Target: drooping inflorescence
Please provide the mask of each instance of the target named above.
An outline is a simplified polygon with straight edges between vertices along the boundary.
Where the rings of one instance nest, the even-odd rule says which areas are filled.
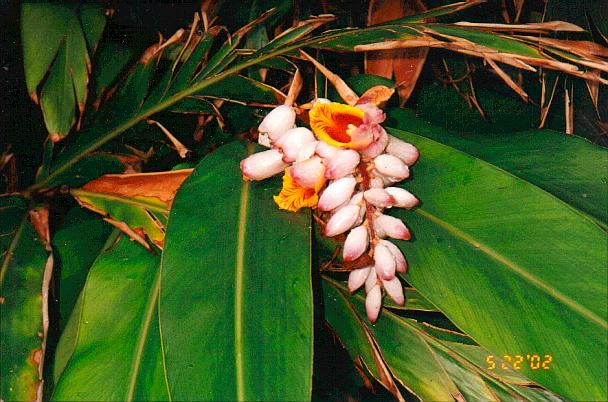
[[[348,282],[349,291],[354,292],[365,284],[367,317],[374,323],[381,309],[383,290],[400,306],[405,302],[402,285],[395,273],[407,271],[407,263],[400,249],[386,238],[410,240],[410,232],[401,220],[383,213],[388,207],[411,208],[418,204],[418,200],[406,190],[392,185],[409,177],[409,167],[418,159],[419,153],[413,145],[389,135],[380,125],[385,119],[385,115],[370,96],[362,96],[367,102],[353,106],[317,99],[309,113],[310,128],[295,126],[296,112],[291,106],[283,105],[272,110],[259,125],[259,133],[268,139],[271,149],[251,155],[240,163],[245,180],[262,180],[283,172],[283,188],[274,199],[279,208],[293,212],[305,207],[315,208],[329,216],[323,231],[323,236],[334,237],[348,232],[343,249],[344,262],[352,262],[368,255],[369,264],[351,271]]]

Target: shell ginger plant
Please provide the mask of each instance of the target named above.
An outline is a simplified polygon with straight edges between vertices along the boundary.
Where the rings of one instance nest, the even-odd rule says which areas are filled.
[[[245,180],[263,180],[283,172],[283,187],[274,200],[278,208],[294,212],[306,207],[316,209],[329,219],[324,224],[323,236],[334,237],[349,231],[344,242],[343,255],[344,262],[354,262],[366,254],[374,263],[352,270],[348,282],[349,291],[354,292],[364,284],[367,295],[365,304],[368,320],[375,322],[381,309],[383,289],[399,305],[403,305],[405,300],[401,283],[395,273],[406,273],[407,263],[400,249],[385,237],[409,241],[411,234],[401,219],[382,213],[387,208],[413,208],[419,201],[406,190],[392,185],[409,178],[409,168],[418,158],[418,151],[413,145],[389,135],[380,124],[385,121],[385,114],[378,106],[389,98],[394,91],[382,86],[372,88],[353,105],[332,102],[323,98],[315,99],[309,114],[310,128],[295,126],[296,114],[293,107],[286,105],[279,106],[268,114],[258,128],[261,135],[266,136],[272,149],[254,154],[243,160],[240,165]]]

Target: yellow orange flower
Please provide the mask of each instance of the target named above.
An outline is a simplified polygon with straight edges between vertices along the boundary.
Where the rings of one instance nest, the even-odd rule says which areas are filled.
[[[306,188],[298,184],[289,173],[289,169],[286,169],[283,178],[283,186],[279,195],[272,197],[281,210],[282,209],[294,212],[298,211],[300,208],[307,207],[316,208],[319,199],[318,194],[321,188]]]
[[[356,107],[338,103],[323,103],[319,102],[309,111],[310,122],[311,128],[318,139],[334,146],[355,149],[362,149],[369,145],[373,139],[367,135],[359,135],[358,131],[358,127],[364,123],[364,111]]]

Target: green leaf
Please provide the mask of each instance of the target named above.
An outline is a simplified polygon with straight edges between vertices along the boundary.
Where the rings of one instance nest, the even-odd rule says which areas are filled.
[[[253,150],[235,141],[219,149],[203,160],[179,190],[172,207],[163,255],[160,303],[160,316],[169,386],[173,400],[307,400],[311,397],[313,317],[311,274],[310,217],[309,212],[291,213],[279,210],[272,200],[272,195],[279,193],[280,179],[258,182],[244,182],[238,163]]]
[[[54,235],[52,240],[55,256],[55,261],[60,273],[60,278],[58,282],[59,290],[59,314],[62,326],[65,326],[85,282],[88,271],[107,239],[111,232],[111,226],[98,217],[79,207],[73,207],[68,212],[60,228]]]
[[[69,4],[27,2],[22,5],[21,22],[22,39],[24,52],[24,66],[28,91],[37,100],[36,91],[42,82],[40,100],[46,126],[50,134],[57,138],[62,138],[67,134],[76,121],[76,109],[83,111],[87,96],[87,88],[90,65],[90,50],[94,49],[105,25],[105,18],[101,7],[90,5],[80,6]],[[48,73],[48,79],[43,79]]]
[[[52,396],[52,400],[125,400],[168,400],[168,394],[164,379],[158,322],[157,305],[160,280],[159,257],[126,238],[113,236],[99,255],[91,268],[79,300],[57,347],[55,366],[56,387]]]
[[[171,203],[179,186],[192,171],[188,169],[164,172],[146,173],[140,174],[106,175],[90,182],[81,188],[70,190],[71,195],[84,207],[102,215],[104,219],[126,233],[145,247],[151,250],[148,240],[159,248],[163,247],[167,220]]]
[[[94,90],[96,99],[100,98],[105,90],[109,88],[116,80],[127,65],[134,55],[134,51],[130,48],[115,42],[103,42],[96,53],[93,65],[92,80],[95,86]]]
[[[550,370],[523,369],[522,374],[566,398],[577,400],[606,400],[606,384],[599,380],[607,375],[607,353],[606,324],[608,292],[606,233],[587,217],[541,189],[492,165],[429,139],[397,130],[390,130],[392,134],[415,144],[422,155],[414,170],[415,176],[408,187],[423,203],[413,212],[394,211],[396,215],[406,220],[416,239],[411,242],[398,242],[410,265],[406,280],[479,344],[498,356],[509,355],[550,354],[555,363]]]
[[[608,151],[604,148],[597,146],[582,138],[549,130],[534,130],[498,135],[489,133],[481,134],[463,134],[432,125],[416,117],[412,111],[403,109],[393,109],[388,113],[389,125],[438,141],[491,163],[547,191],[572,206],[588,214],[597,220],[605,229],[608,225],[608,186],[608,173],[605,168],[608,163]]]
[[[28,221],[28,209],[25,199],[15,195],[0,196],[0,351],[0,399],[5,401],[22,400],[35,400],[42,387],[39,376],[39,371],[43,357],[43,340],[40,335],[43,331],[43,309],[41,292],[46,263],[53,261],[48,256],[35,231]]]
[[[411,319],[401,317],[386,310],[375,325],[371,325],[365,318],[364,298],[360,292],[354,296],[349,296],[345,284],[324,277],[323,286],[326,316],[330,324],[350,352],[354,354],[367,351],[366,343],[375,345],[396,380],[422,400],[463,400],[471,401],[496,400],[496,394],[501,394],[501,400],[516,400],[545,401],[557,399],[554,395],[542,389],[526,387],[527,381],[514,372],[507,379],[489,371],[484,371],[487,367],[485,360],[488,353],[479,346],[468,345],[440,340],[427,332],[422,325]],[[359,345],[352,343],[353,335],[363,331],[370,332],[372,339],[362,338]],[[369,366],[371,362],[362,354],[365,363]],[[484,358],[473,362],[469,361],[472,355],[475,359]],[[498,365],[502,363],[499,357],[495,359]],[[353,333],[346,323],[355,328]]]

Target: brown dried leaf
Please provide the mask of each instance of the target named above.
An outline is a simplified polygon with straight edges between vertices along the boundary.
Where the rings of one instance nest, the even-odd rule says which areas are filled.
[[[569,89],[565,85],[565,98],[564,96],[565,106],[566,133],[572,136],[574,127],[574,117],[573,94],[573,86]]]
[[[32,225],[38,234],[41,240],[49,252],[50,239],[49,220],[49,211],[47,207],[39,207],[29,211],[29,217]]]
[[[409,99],[424,65],[428,52],[428,42],[422,41],[421,47],[409,49],[402,47],[398,50],[383,50],[366,53],[365,62],[365,73],[378,75],[390,79],[394,76],[401,106]],[[400,0],[372,0],[369,5],[368,16],[368,26],[415,14],[426,10],[426,6],[419,0],[408,0],[404,2]],[[406,42],[411,42],[408,47],[412,47],[416,40]]]
[[[599,82],[597,81],[586,80],[585,82],[589,93],[595,108],[597,114],[600,115],[599,112],[598,106],[599,98]],[[591,75],[595,75],[599,77],[600,73],[599,71],[589,71],[588,74]]]
[[[292,106],[295,102],[303,86],[303,82],[302,77],[298,69],[296,67],[295,73],[293,77],[286,97],[284,101],[284,105]]]
[[[124,222],[115,220],[104,216],[103,220],[107,222],[129,236],[129,238],[135,241],[141,245],[149,251],[153,251],[151,247],[146,240],[144,234],[138,231],[135,231]],[[162,250],[162,244],[157,244]]]
[[[492,67],[492,68],[503,81],[513,90],[526,102],[528,102],[529,98],[528,94],[505,73],[492,59],[488,58],[484,60]]]
[[[147,119],[148,124],[154,124],[158,126],[165,135],[171,142],[180,156],[181,158],[185,158],[190,151],[187,147],[186,147],[174,136],[170,132],[170,131],[157,121],[151,119]]]
[[[378,85],[370,88],[364,93],[362,95],[357,102],[357,104],[362,104],[371,103],[377,106],[380,106],[390,99],[393,94],[394,94],[395,90],[382,85]]]
[[[353,90],[337,75],[333,73],[320,63],[302,50],[300,50],[301,55],[307,60],[311,62],[327,79],[336,89],[341,98],[350,105],[355,105],[359,98]]]
[[[129,197],[136,197],[138,196],[155,198],[165,203],[169,209],[178,189],[186,178],[189,176],[193,169],[174,170],[172,171],[148,173],[126,174],[111,174],[105,175],[86,184],[81,189],[92,192],[112,194]]]
[[[540,23],[518,24],[479,23],[475,23],[463,21],[454,23],[454,25],[484,29],[489,29],[493,31],[514,31],[545,32],[549,31],[564,32],[584,32],[584,29],[574,24],[564,21],[551,21]]]

